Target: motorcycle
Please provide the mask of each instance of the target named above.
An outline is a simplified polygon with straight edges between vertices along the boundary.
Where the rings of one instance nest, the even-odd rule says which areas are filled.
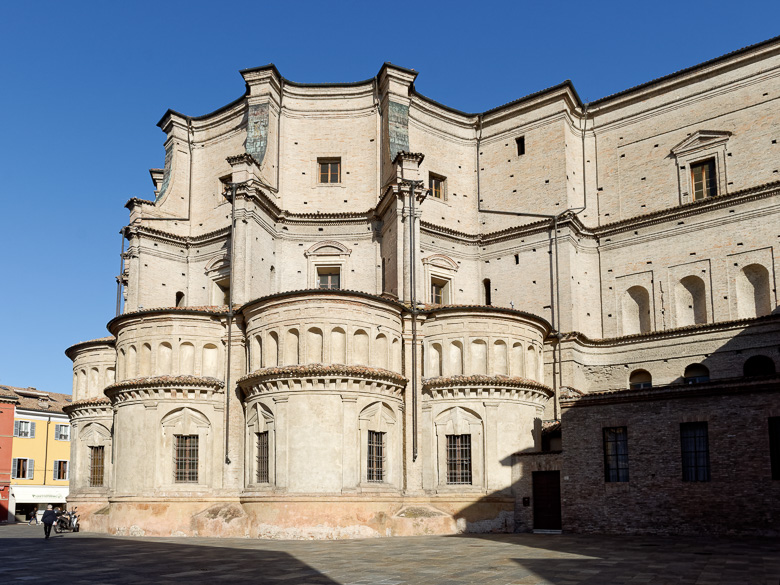
[[[71,512],[67,511],[61,514],[53,526],[55,533],[61,533],[65,531],[72,532],[79,532],[79,518],[76,512],[76,508]]]

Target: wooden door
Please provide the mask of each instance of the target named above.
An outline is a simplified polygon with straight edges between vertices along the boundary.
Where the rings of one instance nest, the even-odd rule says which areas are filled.
[[[534,529],[547,530],[562,530],[561,511],[560,471],[535,471],[532,476],[533,486],[533,505]]]

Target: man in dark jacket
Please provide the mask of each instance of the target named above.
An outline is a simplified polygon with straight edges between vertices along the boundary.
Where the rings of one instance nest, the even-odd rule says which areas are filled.
[[[41,520],[44,525],[45,539],[49,539],[52,526],[57,519],[56,513],[54,511],[52,505],[48,505],[46,511],[44,512]]]

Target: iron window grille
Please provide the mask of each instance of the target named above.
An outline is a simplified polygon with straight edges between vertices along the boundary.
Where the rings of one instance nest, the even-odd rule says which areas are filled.
[[[367,475],[367,482],[384,482],[385,432],[368,431]]]
[[[92,487],[100,487],[104,485],[104,458],[105,452],[103,446],[98,446],[94,447],[90,447],[90,466],[89,485]]]
[[[257,440],[257,470],[256,479],[258,483],[270,483],[269,462],[269,434],[267,430],[256,434]]]
[[[627,427],[612,427],[603,429],[604,467],[606,482],[629,482],[628,444],[627,441]]]
[[[710,470],[708,436],[708,429],[707,422],[690,422],[680,424],[682,465],[682,481],[710,481]]]
[[[471,434],[464,434],[462,435],[446,435],[447,443],[447,484],[471,485],[472,481]]]
[[[175,476],[174,478],[176,483],[198,483],[198,435],[175,435]]]

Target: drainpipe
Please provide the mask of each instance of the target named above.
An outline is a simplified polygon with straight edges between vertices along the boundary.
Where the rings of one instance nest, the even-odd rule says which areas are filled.
[[[231,463],[228,450],[229,446],[229,422],[231,382],[230,374],[231,370],[232,342],[232,330],[234,313],[233,308],[233,299],[235,252],[235,204],[237,183],[230,183],[231,194],[231,217],[230,240],[230,264],[229,283],[228,306],[227,325],[228,329],[227,334],[227,351],[225,385],[226,402],[225,407],[225,464],[228,465]]]
[[[48,459],[49,434],[49,429],[51,420],[51,416],[48,416],[46,426],[45,454],[44,458],[43,481],[43,485],[46,485],[46,471]]]
[[[418,444],[417,433],[418,429],[417,410],[417,317],[418,311],[416,297],[416,250],[415,227],[416,210],[415,203],[416,196],[415,187],[424,181],[410,181],[410,253],[410,298],[412,318],[412,362],[411,366],[412,386],[412,447],[413,461],[416,461],[418,454]]]
[[[120,231],[121,239],[120,262],[120,268],[119,275],[117,281],[116,311],[116,316],[120,316],[121,306],[122,278],[124,271],[124,260],[123,256],[124,252],[125,237],[124,233],[126,229],[123,227]]]

